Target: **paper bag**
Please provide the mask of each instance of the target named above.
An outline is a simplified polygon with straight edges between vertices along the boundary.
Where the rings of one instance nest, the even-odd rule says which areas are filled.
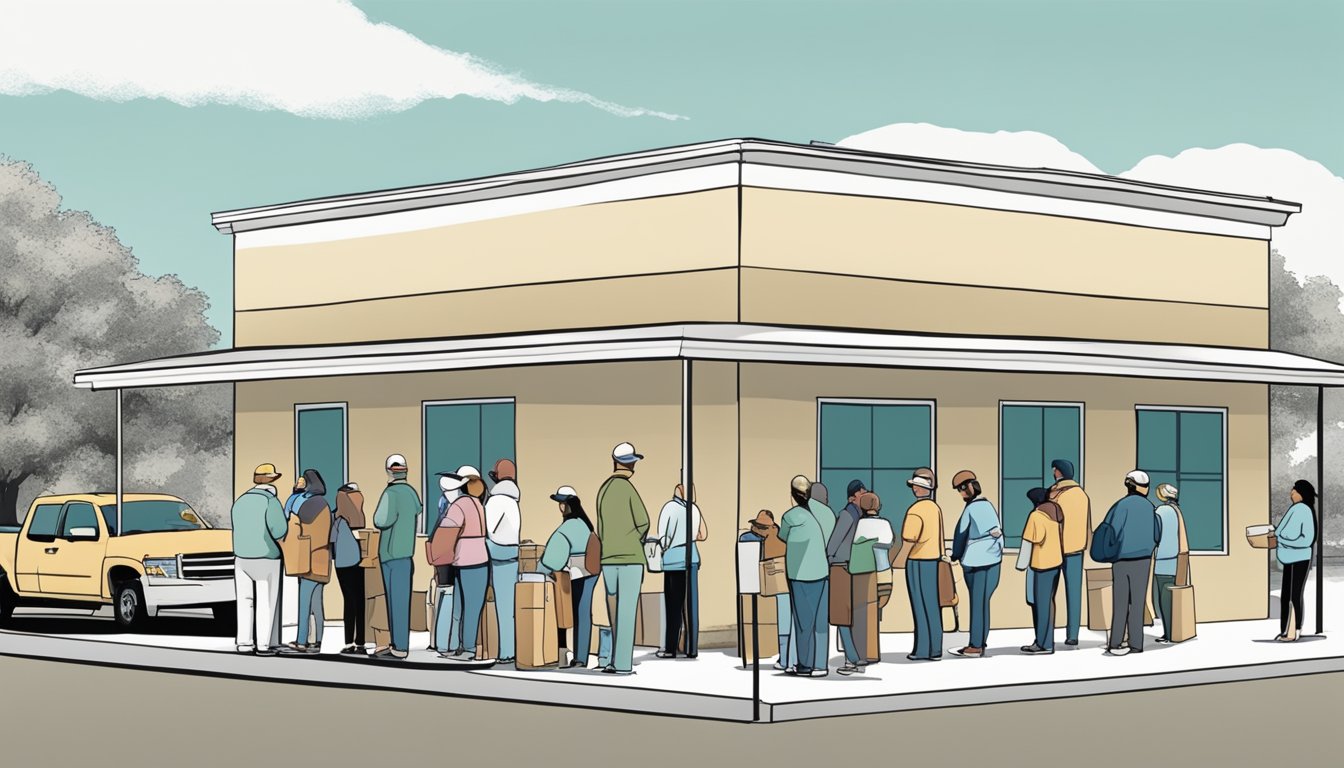
[[[1171,615],[1172,623],[1169,634],[1172,641],[1178,643],[1188,640],[1196,636],[1196,625],[1195,598],[1193,586],[1174,586],[1170,588],[1172,611]]]
[[[759,567],[760,573],[760,594],[766,597],[789,593],[785,563],[785,557],[779,557],[762,560]]]

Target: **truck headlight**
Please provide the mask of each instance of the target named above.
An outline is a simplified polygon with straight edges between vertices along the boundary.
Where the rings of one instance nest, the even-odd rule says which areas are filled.
[[[178,570],[176,558],[145,558],[143,562],[146,574],[150,576],[169,578],[178,578]]]

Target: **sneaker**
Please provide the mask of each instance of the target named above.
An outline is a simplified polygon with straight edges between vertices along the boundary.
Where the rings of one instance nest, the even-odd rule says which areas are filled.
[[[496,660],[497,664],[516,664],[516,657],[508,657],[506,658],[501,658]],[[580,666],[586,666],[586,662],[577,665]],[[571,666],[575,666],[577,664],[571,663],[570,667]]]
[[[672,659],[676,658],[676,653],[660,650],[655,653],[655,657],[661,659]]]
[[[1032,645],[1022,647],[1021,651],[1026,654],[1033,655],[1049,655],[1054,653],[1053,649],[1046,649],[1034,643]]]
[[[340,652],[340,654],[345,655],[367,656],[367,652],[363,646],[350,645],[344,648]]]
[[[1079,642],[1077,639],[1066,639],[1065,644],[1067,646],[1073,647],[1078,646]]]
[[[808,676],[812,678],[822,678],[827,677],[829,673],[829,669],[815,669],[810,672]]]
[[[624,676],[633,674],[633,670],[617,670],[613,665],[609,665],[602,670],[603,673]]]
[[[277,655],[277,651],[273,648],[260,648],[255,651],[256,656],[264,656],[268,657]]]
[[[812,671],[796,666],[790,666],[785,670],[785,674],[790,676],[809,677]]]
[[[791,668],[778,661],[773,664],[773,669],[780,671],[786,672]]]
[[[236,652],[240,654],[245,654],[250,655],[255,653],[255,647],[248,645],[236,645]]]
[[[1120,646],[1122,647],[1115,648],[1107,647],[1104,652],[1104,655],[1109,656],[1126,656],[1131,650],[1126,646]]]
[[[914,661],[937,661],[942,659],[942,653],[935,656],[927,657],[920,657],[911,653],[906,656],[907,660]]]
[[[958,649],[952,650],[951,653],[957,656],[967,658],[980,658],[984,656],[984,649],[969,646]]]
[[[866,668],[862,665],[857,665],[846,663],[837,670],[838,675],[847,676],[857,674],[863,674]]]
[[[574,668],[587,669],[587,660],[574,659],[568,664],[567,668]],[[499,663],[513,663],[512,659],[505,662],[501,659]]]
[[[1155,638],[1154,642],[1161,645],[1172,644],[1172,640],[1165,638]]]

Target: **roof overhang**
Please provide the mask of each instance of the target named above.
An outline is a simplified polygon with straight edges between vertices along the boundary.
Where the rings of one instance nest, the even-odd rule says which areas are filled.
[[[732,139],[618,155],[539,169],[447,183],[362,193],[218,212],[211,221],[221,233],[232,234],[471,204],[510,200],[521,206],[559,207],[715,189],[725,185],[854,194],[1037,212],[1047,211],[1082,218],[1268,239],[1268,228],[1281,226],[1301,205],[1269,198],[1168,186],[1103,175],[1044,168],[1025,168],[886,154],[843,147],[807,145],[755,139]]]
[[[724,323],[671,325],[345,345],[235,349],[81,370],[74,375],[74,386],[96,390],[309,378],[611,362],[685,359],[692,360],[1107,376],[1313,386],[1344,386],[1344,365],[1275,351],[1226,347],[972,336],[930,335]]]

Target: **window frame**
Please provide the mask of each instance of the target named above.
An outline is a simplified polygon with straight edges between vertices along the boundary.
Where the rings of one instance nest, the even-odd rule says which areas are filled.
[[[1079,417],[1079,459],[1075,480],[1081,486],[1085,486],[1086,447],[1085,443],[1086,433],[1086,403],[1081,401],[1000,400],[998,410],[997,463],[998,485],[998,503],[996,507],[1002,523],[1004,512],[1003,508],[1005,478],[1003,469],[1004,437],[1004,406],[1038,407],[1042,408],[1053,407],[1074,407],[1078,409]],[[1021,547],[1007,547],[1006,542],[1008,534],[1006,530],[1004,552],[1019,552]]]
[[[94,541],[102,541],[104,521],[99,505],[85,500],[72,500],[66,502],[61,510],[57,536],[61,540],[71,542]],[[68,525],[71,508],[81,504],[90,507],[93,511],[94,522],[93,527],[96,533],[93,539],[70,539]]]
[[[343,464],[341,482],[346,482],[349,477],[350,468],[349,463],[349,423],[348,402],[330,402],[326,403],[294,403],[293,422],[294,437],[293,454],[296,480],[303,470],[300,464],[300,419],[299,415],[302,411],[317,410],[340,410],[342,415],[342,460]]]
[[[938,410],[936,398],[860,398],[816,397],[816,435],[815,439],[816,455],[814,482],[819,481],[823,471],[822,448],[822,419],[823,405],[912,406],[927,406],[930,412],[929,447],[930,467],[937,477],[937,441],[938,425],[937,414]],[[837,511],[844,506],[833,501]],[[931,497],[936,501],[937,490]],[[868,467],[870,472],[874,471],[875,467]],[[896,531],[898,538],[901,531]]]
[[[510,405],[513,410],[513,429],[514,451],[516,458],[518,442],[517,438],[518,426],[516,397],[510,396],[438,399],[421,401],[420,431],[421,435],[420,452],[422,486],[420,490],[424,497],[421,501],[421,509],[416,520],[416,534],[418,538],[427,538],[429,533],[426,529],[429,498],[425,474],[428,470],[428,436],[426,428],[426,420],[429,408],[435,406],[459,406]],[[485,474],[491,471],[483,467],[476,467]],[[484,436],[478,433],[478,444]]]
[[[1222,430],[1222,504],[1223,532],[1221,550],[1191,550],[1189,554],[1196,557],[1230,555],[1230,491],[1231,479],[1228,472],[1229,436],[1229,409],[1225,406],[1198,406],[1143,404],[1136,404],[1134,426],[1135,468],[1144,469],[1139,462],[1139,451],[1140,447],[1139,432],[1140,412],[1147,411],[1174,412],[1177,416],[1178,441],[1176,447],[1178,477],[1180,448],[1179,437],[1179,413],[1216,413],[1221,416]]]

